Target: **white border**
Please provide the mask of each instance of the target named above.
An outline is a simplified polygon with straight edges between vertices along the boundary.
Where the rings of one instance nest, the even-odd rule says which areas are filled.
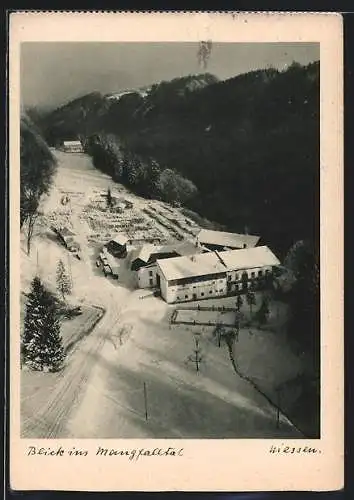
[[[12,489],[107,491],[257,491],[280,490],[333,490],[343,487],[343,126],[342,19],[339,14],[259,13],[242,14],[182,13],[121,13],[18,12],[10,14],[10,50],[9,67],[10,89],[10,291],[10,378],[11,382],[10,433],[10,480]],[[27,41],[198,41],[207,39],[220,42],[319,42],[321,53],[321,280],[322,432],[320,440],[296,440],[294,444],[316,446],[322,450],[320,455],[270,455],[268,451],[270,444],[282,444],[276,440],[168,440],[168,446],[184,447],[184,457],[177,459],[147,459],[132,463],[125,459],[87,457],[71,459],[26,456],[27,445],[36,441],[20,439],[19,428],[19,247],[19,79],[20,43]],[[148,447],[157,445],[155,440],[102,440],[99,444],[117,448],[121,446]],[[96,440],[65,440],[65,446],[73,445],[95,450],[97,445]],[[40,446],[54,446],[53,440],[40,440]]]

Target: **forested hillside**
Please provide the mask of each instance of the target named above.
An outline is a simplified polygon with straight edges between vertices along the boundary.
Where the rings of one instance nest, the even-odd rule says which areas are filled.
[[[262,237],[273,249],[282,255],[298,240],[316,241],[315,232],[318,225],[319,121],[319,62],[303,67],[295,63],[283,72],[272,69],[255,71],[224,81],[218,81],[211,75],[202,75],[180,78],[152,86],[146,93],[131,92],[114,99],[95,93],[76,100],[46,116],[40,125],[49,143],[57,144],[66,139],[81,138],[97,167],[111,174],[114,179],[124,183],[143,196],[159,197],[185,206],[236,231],[247,230]]]

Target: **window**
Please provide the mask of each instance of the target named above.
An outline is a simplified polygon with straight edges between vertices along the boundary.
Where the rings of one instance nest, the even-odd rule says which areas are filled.
[[[212,290],[211,291],[210,289],[209,294],[212,294]]]
[[[228,281],[231,281],[232,276],[230,275],[228,275]]]
[[[188,295],[185,295],[185,298],[188,299]]]
[[[151,271],[149,271],[149,276],[153,276],[153,272]]]
[[[251,278],[255,278],[255,272],[251,272]]]
[[[258,273],[258,276],[262,276],[263,275],[263,271],[261,269]]]
[[[180,298],[181,297],[177,296],[177,300],[180,300]]]
[[[149,282],[150,286],[154,285],[153,284],[153,279],[151,278],[150,277]]]
[[[270,270],[268,269],[265,271],[266,275],[269,275],[270,274]]]
[[[204,293],[202,291],[201,296],[204,296]]]
[[[239,275],[237,274],[235,274],[235,280],[239,280]]]
[[[223,292],[223,289],[218,290],[221,292]]]

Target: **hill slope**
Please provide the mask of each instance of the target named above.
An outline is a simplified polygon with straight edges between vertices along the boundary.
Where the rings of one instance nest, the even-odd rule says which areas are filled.
[[[224,81],[218,81],[211,75],[191,76],[157,84],[144,92],[129,92],[115,99],[93,94],[74,101],[48,115],[41,125],[47,140],[52,144],[65,138],[82,137],[97,166],[112,174],[115,179],[126,184],[146,196],[164,196],[169,201],[180,201],[190,208],[225,225],[231,230],[242,231],[246,228],[252,233],[261,234],[266,242],[283,255],[296,240],[305,239],[315,242],[318,223],[319,128],[319,62],[305,67],[295,64],[282,73],[272,69],[255,71]],[[180,178],[187,178],[193,183],[189,194],[182,199],[175,195],[175,180],[168,173],[168,182],[161,186],[160,177],[163,169],[178,172]],[[166,195],[166,184],[171,194]]]

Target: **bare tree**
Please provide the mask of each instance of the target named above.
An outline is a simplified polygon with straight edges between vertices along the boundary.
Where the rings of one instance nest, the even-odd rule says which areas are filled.
[[[197,53],[198,58],[198,62],[200,66],[204,69],[206,69],[211,53],[212,47],[212,43],[209,39],[209,41],[201,41],[199,44],[198,55]]]
[[[27,215],[26,220],[27,226],[26,235],[27,251],[27,255],[30,255],[32,238],[33,237],[34,229],[36,222],[38,218],[41,214],[40,213],[37,209],[37,201],[34,199],[29,199],[27,205]]]
[[[193,353],[187,358],[187,362],[189,361],[195,364],[196,370],[199,373],[200,363],[205,360],[201,354],[200,341],[200,334],[196,333],[194,336],[195,345]]]

